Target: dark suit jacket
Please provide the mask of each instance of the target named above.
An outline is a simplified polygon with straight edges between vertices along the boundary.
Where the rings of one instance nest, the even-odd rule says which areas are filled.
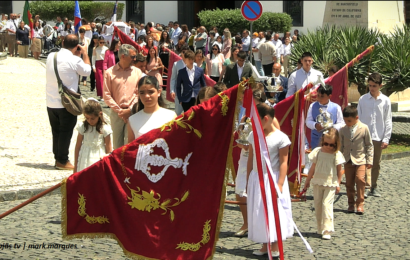
[[[236,85],[236,84],[240,83],[240,80],[238,76],[237,63],[232,63],[226,67],[226,70],[225,75],[223,81],[227,87],[228,88],[230,88]],[[252,75],[252,69],[250,64],[251,63],[245,62],[243,70],[241,77],[250,78]]]
[[[193,85],[189,79],[187,70],[184,68],[180,69],[178,73],[176,88],[176,93],[179,101],[185,103],[190,101],[192,97],[192,95],[193,91],[196,98],[198,94],[201,87],[205,87],[206,86],[203,69],[196,66],[194,66],[195,70],[194,79],[194,83]]]
[[[279,93],[276,94],[276,96],[277,102],[281,101],[286,98],[286,96],[288,89],[288,78],[284,77],[285,76],[280,75],[281,82],[282,82],[281,84],[283,88],[283,92]]]

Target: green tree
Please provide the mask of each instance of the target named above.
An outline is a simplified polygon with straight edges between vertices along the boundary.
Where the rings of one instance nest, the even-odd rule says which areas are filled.
[[[214,26],[216,26],[221,29],[228,28],[232,33],[241,32],[242,30],[250,28],[250,22],[245,19],[242,15],[240,9],[224,9],[222,10],[217,8],[216,10],[204,10],[198,13],[201,25],[206,27],[208,30]],[[260,18],[253,23],[253,31],[262,31],[271,30],[274,32],[284,32],[289,31],[292,26],[292,20],[289,15],[284,13],[280,13],[264,12]]]
[[[34,1],[30,3],[30,8],[33,15],[40,15],[41,19],[47,21],[51,21],[55,20],[57,16],[66,17],[72,20],[74,19],[74,1]],[[91,21],[98,17],[99,19],[107,21],[111,19],[112,14],[115,3],[113,2],[105,2],[83,1],[79,1],[81,16],[87,20]],[[117,7],[117,17],[121,17],[124,9],[124,3],[119,3]]]
[[[378,61],[375,65],[375,70],[381,74],[383,78],[383,85],[382,91],[388,96],[397,91],[402,91],[410,86],[410,46],[409,42],[410,36],[410,28],[407,24],[402,28],[396,27],[391,35],[382,35],[379,47],[380,51],[377,57]]]
[[[294,65],[301,56],[303,52],[311,52],[313,57],[314,62],[313,67],[322,72],[327,78],[329,66],[336,65],[340,69],[368,48],[376,43],[381,34],[377,30],[369,29],[360,26],[348,27],[324,26],[314,31],[310,31],[305,35],[295,44],[292,50],[291,60]],[[354,65],[348,69],[348,82],[357,84],[359,93],[362,95],[366,92],[366,79],[370,73],[377,71],[377,65],[380,61],[380,57],[379,53],[383,50],[380,46],[376,46],[370,55],[365,56]]]

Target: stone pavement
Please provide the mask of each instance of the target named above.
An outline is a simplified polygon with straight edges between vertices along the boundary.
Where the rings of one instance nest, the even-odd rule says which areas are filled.
[[[322,240],[316,233],[316,226],[311,188],[308,192],[308,202],[292,202],[293,217],[295,222],[314,250],[314,254],[309,254],[300,238],[296,235],[284,242],[285,254],[285,259],[395,259],[410,259],[410,227],[409,220],[410,196],[408,192],[410,158],[383,162],[379,184],[382,198],[369,197],[365,202],[365,214],[361,216],[346,213],[347,205],[347,199],[344,186],[336,198],[334,207],[335,233],[330,241]],[[108,239],[76,239],[64,242],[61,237],[61,195],[54,195],[42,198],[0,220],[0,248],[3,243],[27,245],[25,249],[20,248],[0,249],[0,259],[124,259],[125,257],[121,249],[115,241]],[[257,243],[253,243],[246,238],[236,238],[231,235],[241,227],[241,216],[237,206],[225,204],[224,217],[219,240],[217,244],[214,259],[267,259],[267,257],[257,257],[252,255],[252,251],[261,247]],[[76,244],[78,249],[27,249],[28,244],[43,244],[41,243]],[[0,214],[22,202],[23,201],[0,202]],[[228,192],[228,199],[234,200],[233,188],[229,187]]]

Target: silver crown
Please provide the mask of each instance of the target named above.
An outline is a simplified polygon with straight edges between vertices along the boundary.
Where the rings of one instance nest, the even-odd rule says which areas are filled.
[[[332,115],[326,111],[324,111],[321,107],[319,110],[320,114],[316,117],[316,122],[320,124],[321,125],[323,129],[320,130],[320,132],[323,132],[333,127],[334,123],[333,125]]]
[[[280,87],[282,82],[281,81],[280,77],[268,77],[267,84],[266,89],[267,87],[267,92],[275,93],[279,93],[283,91],[284,90],[280,91],[279,88]],[[272,81],[272,79],[274,79],[275,85],[271,85]]]

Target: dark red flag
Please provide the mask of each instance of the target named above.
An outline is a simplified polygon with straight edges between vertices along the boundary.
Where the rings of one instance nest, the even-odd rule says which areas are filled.
[[[62,230],[64,239],[107,237],[116,239],[127,256],[139,259],[212,259],[222,220],[225,197],[225,183],[229,173],[228,169],[232,168],[232,147],[235,115],[239,112],[237,99],[238,85],[191,109],[160,128],[153,130],[130,143],[113,151],[113,153],[88,168],[69,177],[62,185]]]

